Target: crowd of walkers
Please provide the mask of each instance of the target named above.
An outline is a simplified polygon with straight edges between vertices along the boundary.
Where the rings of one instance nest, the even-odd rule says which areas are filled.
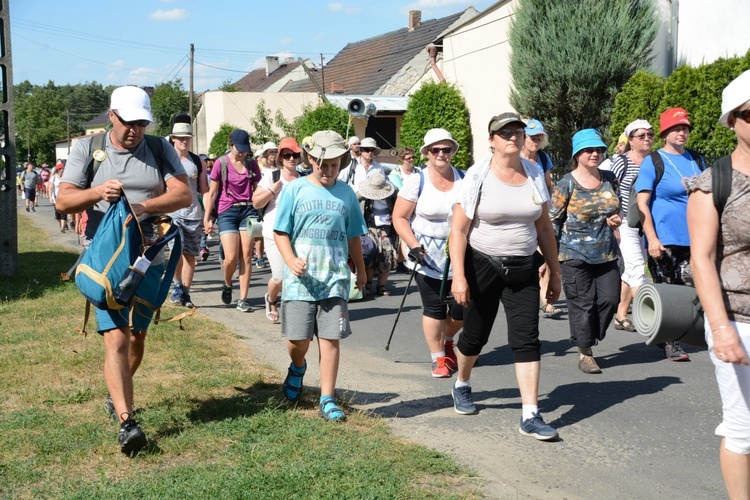
[[[351,297],[390,296],[389,275],[400,270],[415,279],[422,305],[422,331],[430,354],[432,378],[455,378],[451,391],[457,414],[476,414],[471,389],[472,368],[491,334],[501,303],[522,402],[519,431],[540,440],[556,440],[559,433],[545,422],[537,404],[541,365],[540,318],[558,319],[565,313],[558,300],[564,292],[572,346],[578,350],[578,368],[585,374],[601,373],[593,351],[610,329],[635,332],[633,299],[639,287],[651,282],[696,287],[706,315],[706,336],[723,403],[721,463],[728,491],[747,495],[750,484],[750,370],[746,344],[750,339],[750,275],[746,208],[750,202],[750,72],[745,72],[724,90],[720,123],[736,133],[737,149],[710,169],[698,153],[686,148],[692,127],[687,111],[677,107],[664,110],[658,123],[662,147],[654,152],[655,126],[640,118],[628,123],[618,141],[617,152],[604,163],[607,147],[597,129],[581,129],[573,135],[570,169],[553,185],[550,156],[543,151],[549,141],[542,122],[507,112],[491,117],[487,130],[490,153],[464,172],[451,163],[461,146],[445,128],[429,129],[419,151],[403,147],[395,169],[377,162],[380,149],[375,138],[344,138],[334,131],[319,131],[299,143],[292,137],[265,144],[253,155],[247,131],[233,130],[225,154],[213,160],[191,153],[191,123],[173,119],[169,143],[175,168],[134,204],[145,213],[168,212],[180,230],[183,256],[173,278],[171,302],[193,308],[190,291],[197,262],[208,259],[207,239],[218,229],[222,275],[221,302],[231,306],[238,277],[238,311],[252,311],[248,295],[253,265],[271,270],[263,295],[266,319],[279,326],[291,360],[281,391],[293,403],[302,398],[310,342],[318,340],[320,378],[319,415],[330,422],[347,419],[334,394],[343,339],[352,334],[347,305]],[[86,144],[71,154],[72,174],[61,163],[47,180],[30,164],[18,179],[29,211],[34,211],[38,184],[43,183],[64,231],[68,214],[103,210],[102,201],[111,202],[129,179],[117,179],[112,172],[93,180],[81,177]],[[120,445],[130,453],[145,445],[145,435],[132,418],[132,370],[118,374],[122,361],[105,363],[110,413],[121,424]],[[135,152],[151,117],[140,94],[123,96],[122,110],[115,105],[118,88],[112,98],[112,134],[106,147]],[[143,340],[148,323],[126,325],[100,311],[97,315],[106,346],[114,348],[131,334]],[[670,361],[689,360],[677,341],[659,345]],[[726,167],[727,199],[717,202],[717,170]]]

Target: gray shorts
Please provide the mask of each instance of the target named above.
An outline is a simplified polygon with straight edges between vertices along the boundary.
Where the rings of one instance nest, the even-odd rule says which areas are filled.
[[[316,335],[320,338],[331,340],[341,340],[352,334],[350,326],[347,301],[338,297],[334,297],[315,302],[297,301],[283,301],[280,313],[282,336],[292,341],[311,339]]]
[[[184,255],[199,256],[200,243],[203,230],[203,221],[177,218],[173,218],[174,225],[177,225],[181,238],[182,244],[182,254]],[[173,242],[169,242],[170,251],[173,247]]]

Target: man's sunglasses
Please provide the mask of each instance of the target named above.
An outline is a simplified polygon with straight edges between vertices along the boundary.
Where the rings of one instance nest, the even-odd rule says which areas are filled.
[[[432,155],[436,156],[441,152],[447,155],[451,154],[453,152],[453,148],[451,147],[433,147],[429,149],[429,151]]]
[[[281,155],[284,160],[289,160],[293,158],[295,160],[300,158],[300,153],[296,153],[289,152],[285,153],[284,153]]]
[[[374,152],[376,148],[360,147],[360,152],[365,152],[369,153],[370,152]]]
[[[150,122],[149,120],[143,120],[125,121],[117,112],[113,110],[113,114],[117,117],[121,124],[127,127],[144,127],[144,128],[148,126]]]
[[[525,128],[502,128],[494,133],[498,135],[505,140],[509,140],[514,137],[518,137],[525,134]]]
[[[740,118],[747,123],[750,123],[750,109],[746,109],[744,110],[738,110],[733,112],[734,117],[739,118]]]

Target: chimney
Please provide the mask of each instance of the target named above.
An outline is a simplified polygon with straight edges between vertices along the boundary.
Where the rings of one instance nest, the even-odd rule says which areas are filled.
[[[335,83],[335,82],[331,84],[331,94],[343,94],[344,92],[344,84],[340,83]]]
[[[276,56],[266,56],[266,76],[268,76],[272,73],[279,68],[279,58]]]
[[[417,27],[420,25],[421,19],[421,11],[417,10],[409,11],[409,28],[408,26],[409,31],[413,31]]]

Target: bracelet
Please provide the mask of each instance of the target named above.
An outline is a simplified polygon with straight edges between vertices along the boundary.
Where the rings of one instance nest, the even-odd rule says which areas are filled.
[[[272,196],[276,196],[277,193],[271,188],[269,188],[269,191],[274,195]]]
[[[712,333],[713,333],[718,330],[723,329],[729,329],[733,327],[730,325],[721,325],[723,326],[719,326],[713,329],[712,328]]]

